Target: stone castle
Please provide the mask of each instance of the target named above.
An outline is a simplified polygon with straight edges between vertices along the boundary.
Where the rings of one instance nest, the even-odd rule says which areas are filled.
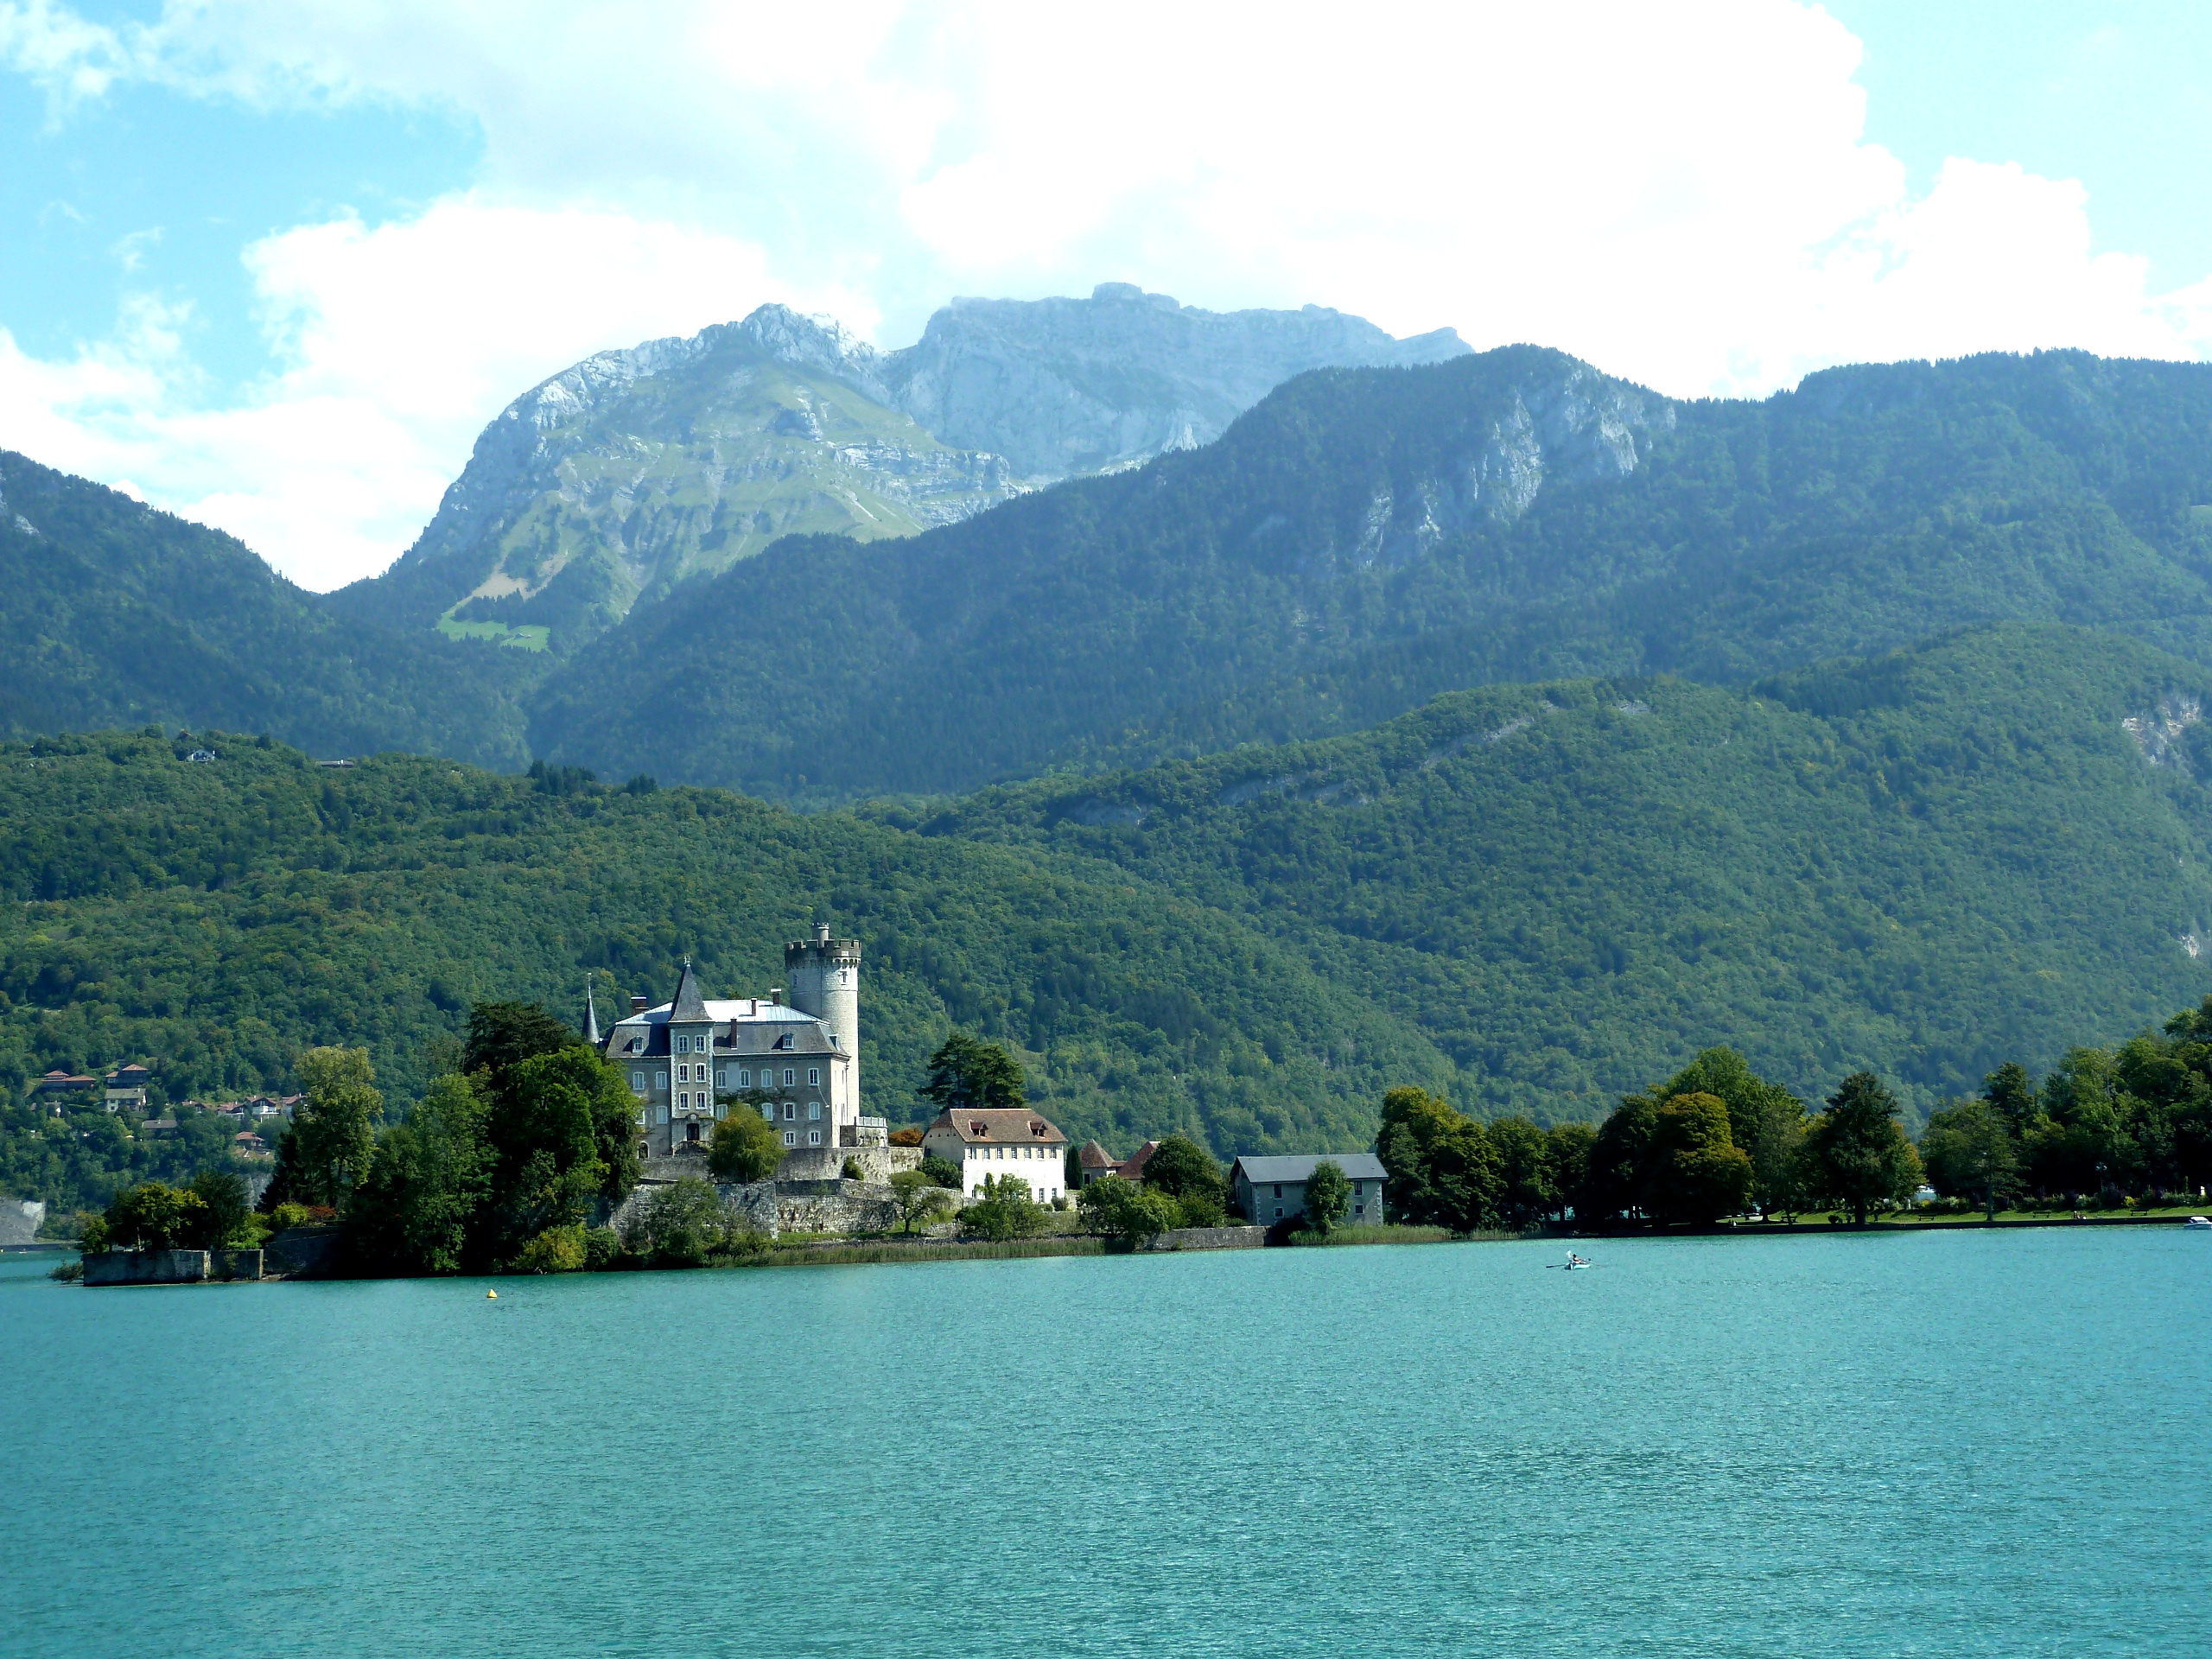
[[[787,1154],[779,1179],[835,1179],[849,1156],[887,1144],[887,1120],[861,1111],[859,1050],[860,943],[832,938],[827,925],[817,925],[811,938],[785,944],[785,963],[788,988],[772,988],[766,996],[713,1001],[703,996],[693,966],[686,961],[673,1000],[655,1008],[635,997],[629,1015],[614,1025],[601,1044],[607,1058],[622,1069],[640,1110],[640,1149],[649,1161],[705,1154],[715,1122],[732,1110],[752,1109],[727,1097],[748,1094],[779,1129]],[[595,1012],[588,1001],[588,1038],[600,1043]]]

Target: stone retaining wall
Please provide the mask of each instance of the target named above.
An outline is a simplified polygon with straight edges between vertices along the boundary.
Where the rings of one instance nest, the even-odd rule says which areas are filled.
[[[897,1224],[897,1214],[887,1185],[836,1179],[712,1184],[739,1224],[775,1237],[787,1232],[853,1233],[886,1230]],[[667,1182],[642,1182],[607,1218],[606,1224],[620,1232],[656,1193],[667,1190]]]
[[[336,1270],[343,1246],[342,1236],[337,1230],[299,1226],[277,1234],[265,1242],[264,1271],[292,1278],[309,1278],[325,1275]]]
[[[200,1250],[155,1250],[151,1251],[113,1251],[89,1254],[83,1257],[83,1282],[86,1287],[101,1286],[181,1284],[202,1282],[208,1275],[209,1253]]]
[[[1143,1247],[1149,1251],[1254,1249],[1264,1246],[1266,1230],[1255,1226],[1178,1229],[1162,1232]]]

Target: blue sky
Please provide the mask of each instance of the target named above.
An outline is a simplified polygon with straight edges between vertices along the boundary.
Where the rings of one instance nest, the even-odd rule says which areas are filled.
[[[1105,15],[1001,4],[866,0],[817,16],[783,6],[321,5],[239,0],[124,6],[0,1],[0,442],[235,531],[297,579],[321,588],[377,569],[411,540],[483,423],[511,397],[586,352],[727,320],[769,298],[835,312],[884,345],[903,344],[951,293],[1045,294],[1128,279],[1203,305],[1333,303],[1403,333],[1450,323],[1478,346],[1535,338],[1679,395],[1764,393],[1832,361],[2059,345],[2185,357],[2211,349],[2212,6],[2145,3],[1560,0],[1557,5],[1392,6],[1277,8],[1256,31],[1246,10],[1137,3]]]

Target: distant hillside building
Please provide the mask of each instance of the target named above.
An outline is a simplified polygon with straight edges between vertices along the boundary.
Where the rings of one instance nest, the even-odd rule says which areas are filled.
[[[1262,1227],[1304,1215],[1304,1187],[1317,1166],[1325,1160],[1338,1164],[1352,1185],[1351,1205],[1346,1220],[1357,1224],[1382,1224],[1385,1218],[1382,1188],[1387,1174],[1379,1159],[1370,1153],[1302,1155],[1239,1157],[1230,1169],[1230,1185],[1235,1205],[1249,1221]]]
[[[785,1147],[828,1149],[885,1144],[887,1123],[861,1113],[858,1062],[860,945],[857,940],[831,938],[829,927],[817,925],[810,939],[789,942],[784,951],[791,998],[779,987],[765,997],[708,1001],[688,960],[671,1002],[651,1008],[639,1007],[609,1030],[602,1052],[622,1070],[639,1109],[640,1136],[646,1155],[656,1158],[707,1148],[714,1124],[733,1109],[716,1096],[760,1091],[762,1116],[779,1125]]]
[[[148,1109],[148,1086],[151,1079],[150,1071],[144,1066],[134,1064],[123,1066],[105,1077],[104,1101],[106,1110],[111,1113],[126,1110],[143,1115]]]
[[[956,1164],[961,1171],[963,1196],[973,1196],[987,1178],[1013,1175],[1026,1182],[1037,1202],[1050,1202],[1065,1195],[1065,1135],[1039,1114],[1027,1109],[948,1109],[927,1127],[923,1138],[924,1151]]]

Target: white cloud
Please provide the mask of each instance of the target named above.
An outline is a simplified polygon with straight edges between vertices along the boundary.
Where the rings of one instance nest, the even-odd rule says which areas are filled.
[[[739,315],[772,293],[759,250],[727,236],[586,210],[530,210],[462,199],[440,203],[417,219],[371,229],[351,219],[305,227],[254,243],[245,253],[282,367],[240,402],[214,408],[183,349],[176,313],[144,302],[118,337],[60,365],[32,359],[0,333],[0,444],[105,480],[128,474],[150,500],[238,535],[297,582],[323,588],[378,569],[414,538],[490,416],[525,388],[591,352],[697,327],[699,318]]]
[[[1832,17],[1792,0],[1585,0],[1552,4],[1222,7],[1136,0],[1105,12],[1000,1],[850,6],[303,4],[298,0],[174,0],[153,23],[100,29],[49,3],[0,3],[0,60],[37,79],[64,111],[129,78],[259,107],[386,102],[455,111],[481,127],[486,160],[477,188],[404,223],[303,225],[247,250],[279,366],[242,402],[211,408],[168,323],[149,310],[70,363],[36,363],[0,342],[0,441],[105,478],[130,474],[152,498],[233,528],[297,578],[320,586],[377,568],[412,538],[486,419],[523,388],[589,350],[732,318],[766,297],[827,309],[896,345],[949,294],[1084,292],[1100,279],[1131,279],[1202,305],[1335,303],[1403,333],[1452,323],[1477,345],[1539,340],[1677,394],[1762,393],[1834,362],[2072,344],[2110,353],[2196,357],[2212,348],[2212,287],[2153,295],[2141,259],[2093,253],[2083,191],[2003,163],[1956,159],[1916,198],[1895,157],[1864,141],[1858,42]]]

